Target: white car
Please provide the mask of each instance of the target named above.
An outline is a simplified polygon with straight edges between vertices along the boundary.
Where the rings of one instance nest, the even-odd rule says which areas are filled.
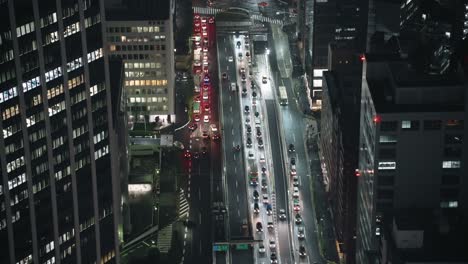
[[[203,47],[203,52],[208,52],[208,48],[207,47]]]
[[[260,158],[260,162],[263,163],[265,163],[266,159],[265,161],[265,156],[262,154]]]
[[[229,56],[228,59],[229,62],[233,62],[233,56]]]
[[[204,115],[204,122],[207,123],[209,122],[209,116],[208,115]]]
[[[265,254],[266,250],[263,244],[260,244],[259,247],[258,252],[259,250],[259,253],[263,254],[264,252]]]
[[[249,151],[248,154],[248,158],[251,159],[255,159],[255,156],[253,152],[251,151]]]
[[[270,240],[269,245],[270,249],[275,249],[276,247],[276,242],[274,240]]]
[[[299,191],[298,187],[294,187],[293,190],[293,196],[294,198],[298,198],[299,196]]]
[[[268,194],[263,194],[263,202],[264,204],[268,204],[269,201]]]

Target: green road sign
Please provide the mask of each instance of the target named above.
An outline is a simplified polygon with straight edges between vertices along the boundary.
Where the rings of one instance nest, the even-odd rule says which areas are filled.
[[[236,244],[236,249],[239,250],[247,250],[249,249],[249,245],[247,244]]]
[[[228,251],[228,245],[224,245],[224,244],[222,245],[214,245],[213,247],[213,251]]]

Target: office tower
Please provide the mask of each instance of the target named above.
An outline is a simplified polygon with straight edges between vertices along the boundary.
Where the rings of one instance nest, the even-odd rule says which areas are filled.
[[[115,151],[110,99],[108,63],[103,51],[104,21],[103,2],[98,0],[64,0],[60,1],[44,0],[1,0],[0,5],[0,108],[2,112],[0,126],[3,132],[0,142],[1,185],[0,190],[0,263],[119,263],[119,242],[117,232],[119,213],[118,181],[115,177],[116,165],[114,158]]]
[[[457,71],[444,74],[434,74],[418,71],[408,60],[400,58],[399,54],[385,55],[381,54],[377,55],[368,54],[365,59],[363,74],[360,129],[358,199],[357,222],[356,263],[375,263],[371,260],[378,255],[378,240],[381,233],[380,225],[384,215],[400,209],[426,209],[445,212],[453,210],[468,211],[468,182],[463,180],[463,176],[467,174],[466,168],[468,144],[466,140],[467,129],[464,124],[467,116],[466,107],[467,103],[466,84]]]
[[[356,50],[350,49],[344,42],[330,43],[328,56],[329,62],[328,71],[323,71],[323,102],[321,114],[321,133],[319,143],[326,171],[323,175],[325,184],[331,207],[337,240],[340,253],[347,264],[355,263],[355,249],[354,245],[356,233],[356,194],[357,182],[356,171],[358,164],[359,128],[360,95],[362,68],[360,53]]]
[[[152,1],[148,0],[123,1],[119,0],[106,0],[107,32],[107,47],[112,57],[118,57],[123,60],[125,69],[125,82],[124,87],[127,98],[127,109],[131,123],[145,120],[151,122],[158,120],[175,120],[175,108],[174,103],[175,99],[174,32],[173,1],[169,0]]]
[[[333,42],[342,42],[347,43],[348,47],[359,52],[365,50],[368,5],[367,1],[351,0],[316,0],[306,2],[313,2],[313,10],[308,10],[307,13],[310,19],[305,36],[309,35],[312,37],[307,42],[306,49],[308,53],[306,57],[306,65],[310,65],[306,70],[311,79],[312,87],[312,97],[313,104],[312,108],[320,111],[322,103],[322,72],[327,70],[328,56],[328,45]]]

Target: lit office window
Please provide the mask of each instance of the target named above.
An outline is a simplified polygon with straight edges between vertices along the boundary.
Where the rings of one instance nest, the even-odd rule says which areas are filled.
[[[386,161],[384,162],[379,162],[378,165],[378,169],[381,170],[392,170],[396,169],[396,162],[392,161]]]
[[[461,164],[461,162],[459,161],[443,161],[442,164],[442,168],[447,169],[453,169],[460,168]]]

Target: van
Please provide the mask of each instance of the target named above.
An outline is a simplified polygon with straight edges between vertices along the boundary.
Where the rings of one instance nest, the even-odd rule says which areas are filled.
[[[273,229],[274,227],[273,216],[271,215],[268,216],[267,225],[268,229]]]
[[[261,121],[260,123],[260,118],[256,117],[255,120],[255,125],[256,127],[260,127]]]

